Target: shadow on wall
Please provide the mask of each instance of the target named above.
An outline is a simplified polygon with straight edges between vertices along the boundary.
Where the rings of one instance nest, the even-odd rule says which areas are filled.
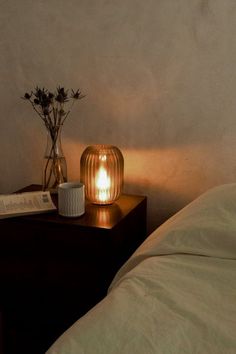
[[[147,223],[148,235],[186,205],[192,201],[188,200],[180,193],[163,188],[163,186],[145,186],[137,184],[133,184],[125,183],[124,188],[124,193],[140,195],[143,195],[147,196]]]

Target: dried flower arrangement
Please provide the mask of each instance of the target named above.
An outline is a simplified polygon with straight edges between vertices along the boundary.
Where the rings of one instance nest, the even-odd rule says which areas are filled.
[[[61,148],[60,147],[60,135],[61,129],[71,110],[75,102],[85,97],[78,88],[75,92],[72,88],[70,91],[58,86],[54,92],[52,92],[47,89],[36,86],[36,88],[29,93],[27,91],[22,98],[30,103],[35,111],[42,120],[46,127],[51,140],[51,143],[47,149],[45,156],[46,160],[43,173],[43,190],[47,190],[56,191],[59,184],[67,180],[67,175],[66,162]],[[66,107],[70,102],[70,106],[66,111]]]
[[[64,87],[57,87],[55,94],[45,88],[41,88],[37,86],[34,91],[31,91],[31,93],[25,93],[23,99],[29,101],[34,109],[43,121],[47,129],[52,133],[56,130],[58,126],[63,125],[70,112],[75,101],[81,99],[85,97],[78,88],[75,92],[72,88],[69,96],[69,90],[65,90]],[[70,107],[66,112],[65,108],[65,104],[71,101],[72,99],[72,103]]]

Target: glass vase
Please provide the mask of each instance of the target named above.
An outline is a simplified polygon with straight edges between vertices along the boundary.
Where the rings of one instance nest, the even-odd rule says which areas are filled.
[[[42,189],[45,191],[50,191],[50,193],[57,193],[59,184],[62,183],[67,182],[67,165],[65,157],[62,149],[61,138],[62,125],[61,125],[51,128],[53,129],[47,129],[47,143],[45,152],[44,157],[43,169],[42,184]]]

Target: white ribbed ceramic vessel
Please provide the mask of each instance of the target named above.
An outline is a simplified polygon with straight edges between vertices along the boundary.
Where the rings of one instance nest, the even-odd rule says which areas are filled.
[[[77,182],[66,182],[68,183],[63,183],[59,185],[58,190],[58,211],[61,216],[70,217],[77,217],[83,215],[85,211],[85,187],[83,183]]]

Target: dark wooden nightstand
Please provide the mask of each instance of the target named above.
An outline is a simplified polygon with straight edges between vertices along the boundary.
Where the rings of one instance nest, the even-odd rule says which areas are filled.
[[[146,214],[147,200],[145,196],[123,195],[115,204],[108,206],[98,206],[86,203],[86,211],[84,215],[78,218],[66,218],[59,216],[57,212],[17,217],[0,221],[1,232],[0,239],[0,280],[1,284],[0,307],[3,319],[4,336],[8,347],[7,353],[42,354],[52,342],[73,323],[105,296],[110,282],[119,268],[146,238]],[[32,185],[20,191],[38,190],[40,186]],[[57,205],[57,195],[52,195],[55,204]]]

